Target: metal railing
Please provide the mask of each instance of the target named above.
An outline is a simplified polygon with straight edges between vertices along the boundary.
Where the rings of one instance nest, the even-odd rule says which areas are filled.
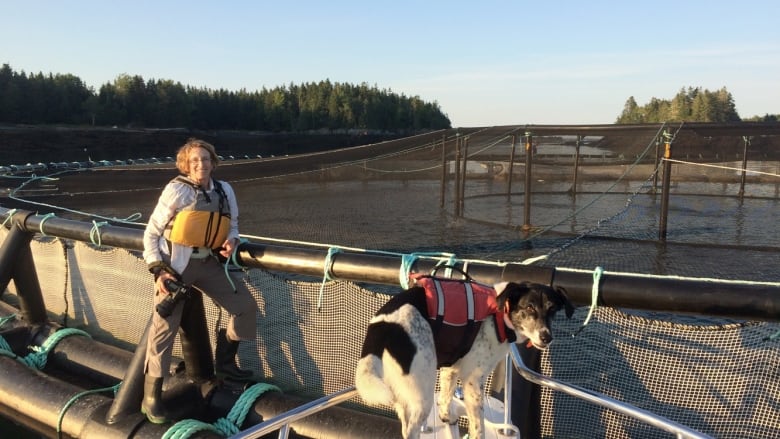
[[[712,437],[691,429],[685,426],[655,414],[627,404],[605,395],[583,388],[558,381],[540,374],[528,368],[523,361],[516,344],[512,344],[510,354],[518,372],[523,378],[538,385],[545,386],[554,390],[562,392],[591,403],[610,409],[660,429],[675,434],[678,439],[713,439]]]
[[[713,439],[712,437],[650,412],[622,402],[605,395],[547,377],[532,370],[526,366],[519,352],[516,344],[512,344],[509,356],[517,371],[523,378],[531,382],[575,397],[590,403],[604,407],[673,434],[679,439]],[[289,427],[291,423],[351,399],[357,395],[357,391],[353,386],[302,405],[233,435],[228,439],[255,439],[279,429],[279,439],[287,439],[289,434]],[[510,401],[505,401],[505,420],[508,420],[508,414],[511,410]],[[507,376],[506,385],[510,385],[511,381]],[[505,394],[512,393],[506,388]]]
[[[258,438],[277,430],[279,430],[279,439],[287,439],[289,434],[289,425],[294,422],[333,406],[337,405],[350,399],[356,396],[357,392],[354,387],[350,387],[302,405],[274,417],[258,424],[250,428],[229,437],[229,439],[249,439]]]

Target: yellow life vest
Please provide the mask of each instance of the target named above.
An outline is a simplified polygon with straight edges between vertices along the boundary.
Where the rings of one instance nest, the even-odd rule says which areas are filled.
[[[219,182],[214,180],[215,190],[218,196],[216,200],[212,199],[204,190],[197,185],[182,177],[177,177],[174,181],[191,186],[196,190],[195,202],[179,211],[172,219],[166,227],[164,235],[171,242],[192,247],[206,247],[214,249],[220,248],[228,236],[230,229],[230,213],[227,198]]]

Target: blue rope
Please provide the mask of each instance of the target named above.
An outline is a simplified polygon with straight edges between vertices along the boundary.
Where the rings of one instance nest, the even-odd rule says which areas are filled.
[[[243,424],[248,413],[257,398],[264,393],[271,390],[280,391],[278,387],[265,383],[257,383],[242,393],[225,418],[221,418],[212,424],[192,419],[183,420],[178,422],[172,426],[163,434],[162,439],[184,439],[199,431],[211,431],[226,436],[231,436],[240,432],[240,426]]]
[[[598,305],[599,287],[601,277],[604,271],[602,267],[598,266],[594,269],[593,276],[593,281],[591,299],[591,303],[589,311],[582,325],[573,335],[574,336],[578,335],[584,328],[589,322],[592,316]]]
[[[333,258],[335,254],[341,252],[341,249],[337,247],[330,247],[326,256],[324,267],[324,274],[319,293],[317,306],[318,310],[321,310],[322,302],[324,293],[324,289],[326,282],[334,280],[332,270],[334,262]]]

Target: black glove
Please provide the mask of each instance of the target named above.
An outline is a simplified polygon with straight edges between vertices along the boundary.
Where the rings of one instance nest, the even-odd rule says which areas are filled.
[[[173,275],[177,280],[181,281],[181,277],[170,265],[163,261],[156,261],[149,264],[148,267],[149,271],[154,275],[154,279],[155,281],[159,278],[160,274],[164,271],[169,273]]]

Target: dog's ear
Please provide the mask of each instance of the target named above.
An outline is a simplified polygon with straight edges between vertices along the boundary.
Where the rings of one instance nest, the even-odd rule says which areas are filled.
[[[565,289],[561,287],[557,287],[554,289],[553,300],[557,305],[559,309],[564,309],[567,318],[571,318],[574,312],[575,308],[569,299],[567,293]]]
[[[506,288],[509,283],[510,282],[500,282],[495,284],[494,283],[494,288],[498,296],[499,295],[506,289]]]

